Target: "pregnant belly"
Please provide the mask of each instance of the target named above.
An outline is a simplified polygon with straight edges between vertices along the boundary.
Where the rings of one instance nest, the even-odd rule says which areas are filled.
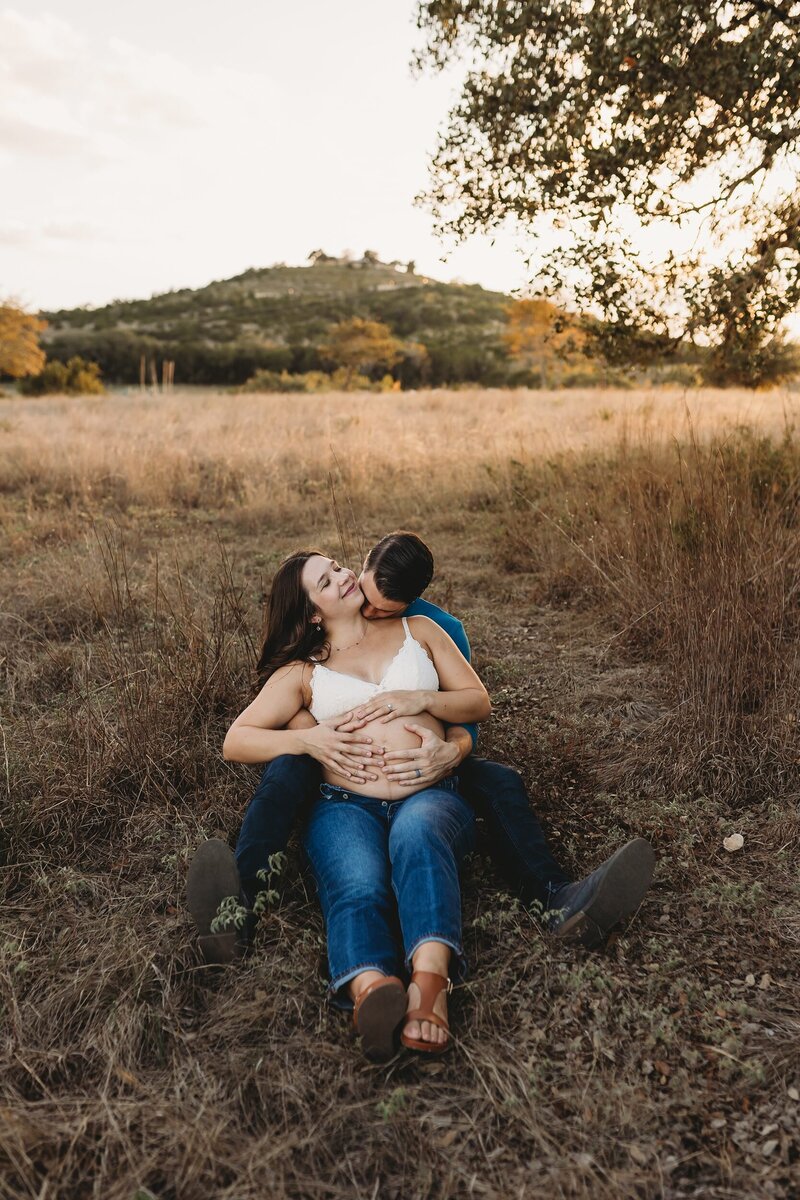
[[[369,722],[360,732],[366,738],[372,738],[372,748],[374,753],[382,746],[387,751],[420,748],[421,738],[404,727],[407,722],[421,725],[444,737],[444,725],[426,712],[412,717],[398,717],[385,724],[378,719]],[[414,793],[428,785],[412,786],[393,784],[378,766],[370,772],[379,776],[376,781],[369,780],[363,783],[348,779],[344,776],[325,769],[324,774],[325,781],[355,794],[376,797],[383,800],[397,800]]]

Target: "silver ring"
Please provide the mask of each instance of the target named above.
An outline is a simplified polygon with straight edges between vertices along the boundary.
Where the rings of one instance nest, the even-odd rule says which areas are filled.
[[[416,771],[416,778],[420,778],[422,773],[421,769],[417,768]]]

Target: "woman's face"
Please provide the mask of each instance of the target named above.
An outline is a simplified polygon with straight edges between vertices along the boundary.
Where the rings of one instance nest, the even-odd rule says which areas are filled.
[[[324,625],[343,616],[350,616],[359,611],[365,601],[354,572],[348,568],[342,567],[334,560],[318,555],[313,555],[305,563],[302,574],[303,585],[309,598],[321,617]]]

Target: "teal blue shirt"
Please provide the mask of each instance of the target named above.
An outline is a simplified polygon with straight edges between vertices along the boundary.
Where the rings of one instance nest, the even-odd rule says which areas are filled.
[[[468,662],[471,662],[471,650],[468,638],[462,622],[445,610],[421,598],[416,598],[402,614],[407,617],[419,615],[425,616],[437,623],[451,638]],[[474,750],[477,746],[477,725],[464,725],[472,737]]]

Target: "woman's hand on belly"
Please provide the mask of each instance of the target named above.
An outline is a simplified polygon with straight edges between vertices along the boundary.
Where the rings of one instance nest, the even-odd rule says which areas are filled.
[[[370,783],[378,779],[378,766],[373,761],[377,751],[372,738],[363,733],[354,733],[362,727],[358,722],[354,723],[352,710],[336,717],[314,722],[313,731],[307,731],[306,736],[309,743],[308,752],[320,762],[327,778],[329,774],[347,782]]]
[[[399,717],[415,716],[425,713],[431,702],[431,691],[418,689],[390,691],[377,694],[372,700],[354,709],[354,717],[360,726],[354,724],[353,728],[362,727],[368,723],[377,720],[383,723],[388,723]]]

